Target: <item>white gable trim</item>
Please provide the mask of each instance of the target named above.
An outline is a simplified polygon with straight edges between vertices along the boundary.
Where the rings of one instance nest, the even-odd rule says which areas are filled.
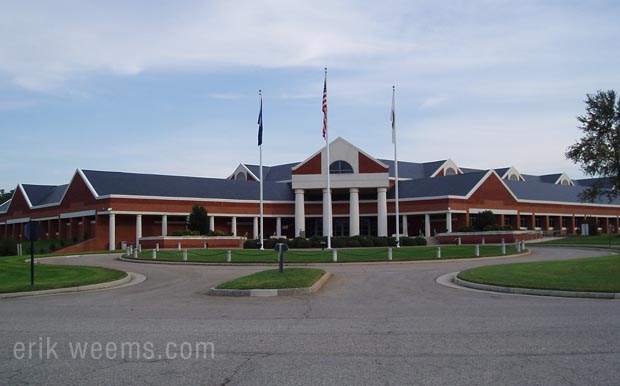
[[[436,177],[439,173],[440,171],[444,171],[444,176],[445,174],[445,170],[450,167],[454,168],[457,172],[457,174],[464,174],[462,171],[455,162],[450,159],[448,159],[429,177]]]

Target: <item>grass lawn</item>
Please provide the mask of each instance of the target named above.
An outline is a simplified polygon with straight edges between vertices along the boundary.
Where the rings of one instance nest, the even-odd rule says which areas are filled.
[[[583,246],[587,245],[608,246],[610,241],[610,237],[609,234],[602,234],[595,236],[569,236],[564,238],[553,240],[547,241],[539,244],[542,245],[578,245]],[[620,246],[620,235],[614,234],[611,239],[612,246]]]
[[[294,288],[302,288],[312,286],[326,271],[319,269],[297,268],[286,268],[281,275],[277,269],[259,272],[224,283],[216,287],[219,289],[238,289],[242,290],[255,289],[271,289]]]
[[[41,264],[35,264],[35,285],[32,289],[30,286],[30,263],[24,261],[26,256],[19,257],[15,256],[8,257],[0,257],[0,293],[28,291],[80,286],[105,282],[116,280],[126,276],[125,272],[104,268],[97,267],[75,266],[68,266]]]
[[[388,248],[355,248],[351,249],[338,249],[338,262],[360,262],[387,261]],[[332,251],[326,251],[297,249],[286,251],[285,256],[285,263],[332,263]],[[277,263],[277,252],[273,250],[249,250],[232,250],[232,263]],[[394,261],[436,260],[436,246],[428,247],[405,247],[392,249]],[[226,250],[209,249],[211,250],[197,249],[188,251],[188,262],[226,263]],[[475,258],[475,248],[472,244],[467,246],[441,246],[442,259]],[[157,254],[157,260],[164,261],[182,261],[182,252],[175,250],[160,250]],[[480,246],[480,257],[501,255],[501,247],[490,245]],[[152,251],[143,250],[138,259],[152,260]],[[512,246],[506,246],[506,254],[516,254],[516,249]]]
[[[477,283],[512,287],[557,290],[598,292],[620,292],[620,255],[560,261],[497,265],[471,269],[459,273],[458,278]]]

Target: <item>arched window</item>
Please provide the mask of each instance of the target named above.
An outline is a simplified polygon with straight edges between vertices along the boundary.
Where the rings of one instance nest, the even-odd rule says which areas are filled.
[[[514,174],[512,174],[509,176],[509,180],[516,181],[520,180],[519,179],[518,175]]]
[[[451,167],[449,167],[445,169],[445,175],[456,175],[457,173],[455,169]]]
[[[240,172],[236,174],[235,179],[236,180],[247,180],[246,174],[242,172]]]
[[[340,160],[333,162],[330,166],[330,174],[351,174],[353,173],[353,169],[351,165],[347,162],[345,161]]]
[[[569,180],[563,179],[565,180],[562,180],[560,184],[562,185],[566,185],[566,186],[570,185],[570,184]]]

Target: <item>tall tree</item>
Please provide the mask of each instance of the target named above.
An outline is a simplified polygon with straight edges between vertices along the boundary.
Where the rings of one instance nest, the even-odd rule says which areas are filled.
[[[194,231],[199,231],[201,235],[207,234],[209,231],[209,221],[208,214],[205,208],[197,205],[193,207],[192,212],[189,217],[188,228]]]
[[[594,184],[583,192],[580,198],[586,202],[593,202],[605,196],[609,201],[620,196],[620,103],[614,90],[603,91],[599,90],[595,95],[587,94],[586,105],[586,113],[577,118],[580,123],[579,128],[583,133],[583,137],[576,143],[568,148],[565,156],[579,165],[586,175],[600,178]]]

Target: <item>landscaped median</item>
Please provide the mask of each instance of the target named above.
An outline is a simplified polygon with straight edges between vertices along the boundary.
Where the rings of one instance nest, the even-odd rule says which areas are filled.
[[[189,249],[187,253],[187,261],[183,261],[183,251],[177,250],[161,250],[156,252],[156,261],[190,263],[211,263],[224,264],[228,262],[228,251],[220,249]],[[379,262],[388,261],[389,252],[388,248],[352,248],[354,249],[336,249],[337,262],[347,263],[356,262]],[[330,263],[334,261],[334,251],[327,250],[289,249],[285,254],[285,263],[301,264],[324,263]],[[253,264],[257,263],[274,264],[278,263],[278,253],[273,250],[251,250],[230,250],[230,263]],[[426,247],[413,247],[391,248],[392,261],[437,260],[437,246],[428,246]],[[476,257],[476,247],[472,245],[465,246],[441,246],[441,259],[453,259],[472,258]],[[501,246],[495,245],[480,245],[479,250],[479,257],[502,256]],[[143,261],[153,261],[153,250],[143,250],[135,259]],[[506,246],[506,255],[513,255],[517,253],[516,247],[512,246]]]
[[[456,283],[470,287],[469,283],[473,283],[474,288],[503,292],[557,296],[610,298],[620,298],[620,255],[595,257],[570,260],[528,263],[520,263],[488,266],[466,270],[457,274]]]
[[[212,288],[208,292],[209,295],[231,296],[271,296],[296,295],[310,293],[318,291],[331,275],[327,272],[321,269],[297,268],[287,268],[281,273],[276,269],[263,271],[229,281]]]
[[[25,256],[10,256],[6,257],[0,257],[0,293],[8,293],[45,290],[73,287],[77,287],[115,281],[126,277],[128,273],[107,268],[84,266],[37,264],[35,268],[35,283],[34,287],[30,287],[30,264],[25,261]]]

